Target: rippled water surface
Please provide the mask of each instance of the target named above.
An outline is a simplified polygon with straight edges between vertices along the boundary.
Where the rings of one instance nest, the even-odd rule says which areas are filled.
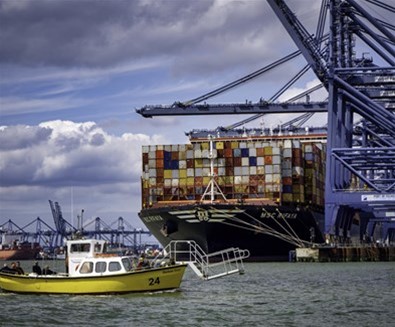
[[[104,296],[30,295],[22,295],[0,292],[0,326],[169,326],[367,326],[395,326],[395,263],[382,262],[378,263],[245,263],[246,273],[208,281],[201,281],[189,268],[186,273],[180,290],[171,292]],[[29,270],[31,262],[21,262],[24,269]]]

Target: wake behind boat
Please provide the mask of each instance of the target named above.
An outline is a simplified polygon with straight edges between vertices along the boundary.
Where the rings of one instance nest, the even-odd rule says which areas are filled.
[[[69,240],[67,244],[68,259],[66,259],[67,273],[44,275],[33,273],[26,275],[18,275],[11,272],[0,272],[0,288],[5,291],[20,293],[61,294],[115,294],[135,292],[160,291],[179,288],[186,268],[187,264],[171,262],[167,260],[162,261],[159,266],[145,267],[142,260],[136,267],[131,257],[107,253],[105,240]]]

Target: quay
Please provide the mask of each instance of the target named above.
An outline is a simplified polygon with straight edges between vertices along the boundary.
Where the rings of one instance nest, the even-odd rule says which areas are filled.
[[[322,246],[306,248],[297,248],[295,251],[294,261],[299,262],[356,262],[360,261],[364,262],[395,261],[395,246],[377,245],[366,245],[356,246],[348,245],[346,246]]]

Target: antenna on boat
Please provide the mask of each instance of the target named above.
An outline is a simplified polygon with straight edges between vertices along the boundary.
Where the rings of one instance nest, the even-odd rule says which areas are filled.
[[[214,204],[215,196],[218,194],[222,196],[225,201],[227,201],[226,198],[220,188],[215,179],[216,175],[214,169],[214,159],[216,158],[216,154],[214,154],[214,148],[213,141],[214,137],[210,134],[209,133],[208,137],[210,145],[210,151],[208,157],[210,160],[210,181],[205,190],[201,198],[202,202],[206,196],[206,195],[210,195],[210,202]]]

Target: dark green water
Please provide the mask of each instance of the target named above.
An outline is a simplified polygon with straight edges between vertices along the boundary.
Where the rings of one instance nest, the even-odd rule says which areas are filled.
[[[202,281],[188,268],[180,290],[172,292],[151,294],[136,294],[112,296],[22,295],[0,292],[0,326],[217,326],[360,326],[395,326],[395,263],[381,262],[379,263],[251,263],[245,264],[246,271],[245,275],[235,275],[209,281]],[[22,262],[22,267],[29,271],[32,262]],[[62,262],[56,262],[55,268],[62,271]]]

